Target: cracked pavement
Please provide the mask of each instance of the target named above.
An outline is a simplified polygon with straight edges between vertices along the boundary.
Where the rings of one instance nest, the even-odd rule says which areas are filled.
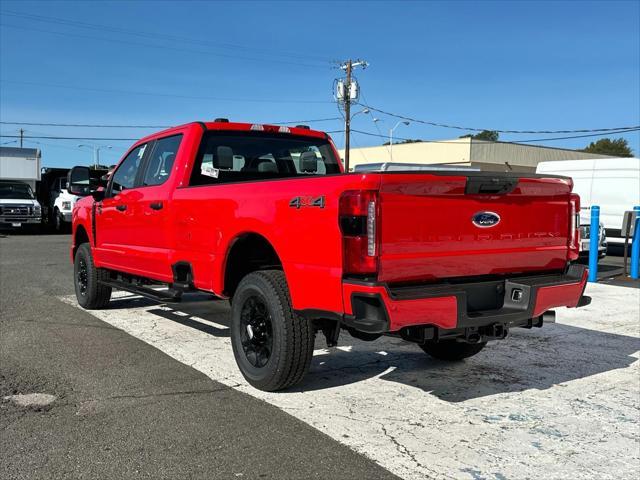
[[[237,390],[234,382],[217,382],[149,345],[81,310],[60,301],[57,296],[73,294],[72,271],[68,255],[69,236],[11,236],[0,239],[0,399],[15,394],[42,393],[55,395],[57,400],[43,408],[20,408],[9,401],[0,402],[0,478],[8,479],[201,478],[279,479],[284,478],[397,478],[376,463],[270,404]]]
[[[260,392],[247,385],[236,368],[228,337],[229,304],[201,295],[188,295],[182,305],[159,305],[120,291],[109,309],[92,313],[102,320],[133,335],[213,379],[268,402],[370,458],[397,475],[411,479],[433,478],[506,479],[535,478],[628,478],[640,465],[639,406],[639,316],[640,290],[602,285],[590,285],[587,292],[595,297],[593,304],[582,309],[558,309],[558,322],[541,329],[515,330],[505,342],[493,342],[479,355],[456,365],[430,359],[416,346],[391,337],[365,343],[342,334],[337,348],[326,349],[318,337],[310,373],[304,382],[290,391],[277,393]],[[74,296],[60,298],[75,306]]]
[[[211,397],[241,395],[240,411],[255,402],[263,407],[271,406],[283,419],[261,421],[281,428],[286,419],[310,427],[372,460],[365,468],[374,469],[374,462],[388,470],[368,470],[338,462],[320,444],[316,450],[325,453],[326,464],[319,464],[318,478],[382,478],[390,472],[406,479],[480,479],[575,478],[613,479],[630,478],[640,469],[640,375],[638,357],[640,346],[640,289],[590,284],[587,292],[595,301],[583,309],[558,309],[558,323],[531,330],[514,330],[506,341],[491,343],[481,354],[457,365],[431,360],[417,347],[390,337],[366,343],[342,334],[337,348],[325,349],[319,337],[310,373],[305,382],[290,391],[278,393],[260,392],[247,385],[235,366],[228,336],[228,304],[200,294],[185,296],[185,302],[176,306],[161,305],[119,291],[108,308],[92,315],[115,328],[90,329],[94,350],[108,344],[112,351],[128,351],[128,338],[144,352],[147,344],[168,364],[170,357],[192,375],[211,379],[220,391],[211,393]],[[134,403],[154,408],[157,402],[180,401],[181,395],[157,395],[157,384],[167,380],[152,363],[140,364],[142,380],[153,385],[127,392],[128,399],[83,404],[90,418]],[[100,322],[76,307],[74,295],[59,295],[59,307],[70,316],[80,315],[89,324]],[[174,375],[164,392],[180,392],[184,387]],[[280,469],[280,478],[302,478],[291,468]],[[190,394],[186,403],[201,401],[210,395]],[[308,434],[298,435],[292,448],[298,449]],[[234,420],[244,426],[242,413]],[[138,363],[147,356],[136,356]]]

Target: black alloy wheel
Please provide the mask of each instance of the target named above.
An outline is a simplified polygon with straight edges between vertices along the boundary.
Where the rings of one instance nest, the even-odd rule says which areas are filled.
[[[270,313],[264,299],[259,296],[255,295],[246,299],[242,307],[240,318],[240,332],[242,347],[245,355],[250,364],[257,368],[263,368],[268,362],[273,350],[273,330]]]
[[[247,274],[241,281],[234,293],[231,311],[231,342],[236,362],[245,379],[254,387],[264,391],[275,391],[284,389],[299,383],[308,371],[313,354],[315,331],[313,323],[307,318],[297,315],[292,306],[287,283],[283,270],[262,270]]]
[[[109,280],[109,272],[101,268],[97,268],[94,264],[91,249],[88,243],[83,243],[78,248],[75,254],[74,261],[74,284],[77,300],[80,306],[87,309],[98,309],[105,308],[109,303],[112,291],[112,288],[104,283]]]
[[[79,293],[83,296],[86,296],[88,287],[88,271],[87,264],[84,258],[78,258],[78,265],[76,277],[76,280]]]

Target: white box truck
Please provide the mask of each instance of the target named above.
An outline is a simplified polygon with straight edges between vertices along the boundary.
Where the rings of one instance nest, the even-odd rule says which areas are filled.
[[[41,177],[40,165],[41,161],[41,155],[39,149],[26,148],[0,147],[0,227],[21,228],[27,226],[40,226],[42,215],[41,206],[35,197],[34,193],[37,183]]]
[[[594,159],[540,162],[537,167],[536,173],[564,175],[572,178],[574,182],[574,191],[580,195],[582,208],[581,217],[581,224],[590,224],[590,209],[592,205],[600,206],[600,221],[604,225],[607,242],[621,244],[625,241],[621,233],[624,212],[630,210],[635,206],[640,204],[640,158],[603,158]]]

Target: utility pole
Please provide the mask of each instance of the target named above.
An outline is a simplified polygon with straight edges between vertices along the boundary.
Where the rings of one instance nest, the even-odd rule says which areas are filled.
[[[345,172],[349,173],[350,147],[350,126],[351,120],[350,115],[351,93],[351,77],[353,65],[351,60],[348,60],[345,66],[346,74],[346,82],[344,90],[345,125]]]
[[[345,172],[349,173],[350,145],[351,103],[352,99],[351,96],[352,72],[354,67],[359,67],[366,68],[369,64],[363,60],[353,60],[349,59],[341,64],[340,68],[346,71],[346,78],[342,94],[343,96],[342,101],[344,102],[345,116]]]
[[[20,132],[20,148],[23,148],[23,143],[24,129],[21,128],[19,132]]]

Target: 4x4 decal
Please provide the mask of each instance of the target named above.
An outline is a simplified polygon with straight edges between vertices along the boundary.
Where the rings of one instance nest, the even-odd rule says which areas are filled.
[[[289,207],[299,209],[305,207],[312,207],[325,208],[325,195],[316,197],[306,196],[300,196],[292,198],[289,203]]]

